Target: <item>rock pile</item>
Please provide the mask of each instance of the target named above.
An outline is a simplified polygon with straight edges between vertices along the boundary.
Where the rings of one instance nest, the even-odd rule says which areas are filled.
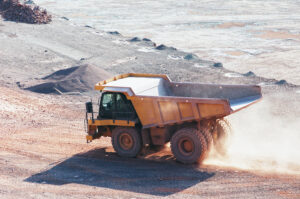
[[[3,18],[10,21],[20,22],[32,24],[46,24],[52,21],[52,16],[48,14],[46,10],[42,9],[38,6],[34,5],[29,5],[23,4],[18,0],[0,0],[0,12]]]
[[[24,89],[40,93],[51,94],[77,92],[86,92],[94,90],[94,87],[97,82],[108,79],[112,77],[112,75],[106,71],[96,66],[90,65],[84,64],[86,65],[80,65],[65,69],[59,70],[41,79],[36,82],[32,82],[33,85]]]

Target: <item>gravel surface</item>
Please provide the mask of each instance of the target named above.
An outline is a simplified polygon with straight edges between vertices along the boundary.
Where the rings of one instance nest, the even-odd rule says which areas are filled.
[[[102,138],[86,145],[84,123],[84,102],[89,101],[91,95],[96,102],[97,95],[91,91],[78,95],[52,95],[40,94],[21,89],[25,86],[56,71],[81,64],[91,64],[113,74],[132,72],[166,73],[175,81],[186,81],[237,84],[259,84],[263,86],[263,93],[267,103],[247,109],[231,118],[234,124],[241,124],[240,118],[244,119],[243,126],[250,124],[272,121],[272,125],[267,126],[268,130],[256,129],[257,133],[264,134],[259,138],[270,140],[275,139],[267,133],[272,133],[274,129],[286,128],[285,135],[289,135],[287,126],[297,129],[299,114],[299,87],[291,84],[277,84],[278,80],[249,75],[245,75],[219,67],[214,67],[215,63],[172,48],[155,49],[154,42],[129,38],[116,34],[112,34],[88,27],[79,26],[56,16],[51,24],[40,26],[21,24],[0,20],[0,94],[0,198],[153,198],[157,197],[182,198],[300,198],[300,188],[299,165],[297,161],[298,146],[282,145],[287,149],[284,155],[295,158],[291,172],[273,172],[265,165],[260,168],[248,166],[241,168],[233,157],[228,163],[224,160],[212,161],[200,166],[193,165],[187,166],[177,163],[167,147],[164,151],[147,153],[135,159],[119,158],[111,147],[110,139]],[[252,160],[251,164],[257,164],[246,152],[253,151],[255,147],[264,152],[259,143],[245,135],[239,137],[239,143],[250,143],[249,150],[245,152],[243,147],[235,150],[243,152],[245,159]],[[274,117],[283,122],[290,117],[294,119],[289,125],[273,122]],[[288,141],[294,139],[293,143],[299,143],[297,134],[293,134],[294,138],[285,137]],[[271,113],[266,121],[260,111]],[[267,151],[268,154],[276,155],[276,151]],[[290,152],[296,156],[288,156]],[[285,106],[283,111],[283,101]]]

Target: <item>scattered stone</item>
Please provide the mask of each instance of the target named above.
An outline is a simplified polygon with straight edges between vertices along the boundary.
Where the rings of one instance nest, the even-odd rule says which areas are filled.
[[[25,3],[23,4],[30,4],[30,5],[35,3],[31,0],[27,0],[23,2]]]
[[[279,85],[283,85],[287,84],[287,81],[285,80],[279,80],[281,81],[277,81],[275,84]]]
[[[141,39],[137,37],[134,37],[128,41],[133,42],[140,42],[141,40]]]
[[[18,82],[20,81],[16,82],[17,85],[20,89],[22,87],[20,82]]]
[[[172,47],[168,47],[163,44],[160,45],[155,48],[158,50],[168,50],[166,49],[171,50],[178,50],[176,48]]]
[[[195,55],[193,54],[192,54],[188,54],[185,56],[184,57],[185,60],[191,60],[199,58]]]
[[[142,40],[147,42],[151,42],[151,40],[147,38],[143,38]]]
[[[162,44],[158,46],[155,48],[158,50],[165,50],[167,47],[164,45]]]
[[[23,4],[18,1],[20,0],[0,0],[0,13],[5,20],[33,24],[46,24],[52,21],[52,16],[48,14],[46,10],[45,9],[41,9],[40,7],[33,4]]]
[[[248,77],[252,77],[256,76],[255,73],[254,73],[251,71],[248,72],[242,75]]]
[[[215,63],[214,62],[213,67],[219,68],[223,67],[223,64],[219,62]]]
[[[108,34],[115,35],[122,35],[117,31],[111,31],[107,32]]]
[[[68,21],[69,21],[69,18],[63,16],[63,17],[60,18]]]
[[[143,38],[142,41],[146,42],[147,45],[151,45],[155,48],[156,47],[156,43],[151,40],[147,38]]]

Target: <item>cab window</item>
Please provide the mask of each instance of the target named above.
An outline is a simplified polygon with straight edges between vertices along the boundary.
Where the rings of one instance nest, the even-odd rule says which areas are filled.
[[[113,95],[115,94],[109,93],[105,94],[103,96],[101,105],[104,111],[108,111],[113,109],[114,102],[113,97],[114,97]]]
[[[131,103],[131,101],[127,100],[127,99],[124,94],[120,93],[103,93],[101,100],[100,108],[99,113],[99,118],[112,119],[131,120],[136,118],[136,114],[134,109]]]
[[[116,112],[129,112],[131,111],[130,107],[131,108],[128,100],[122,95],[121,94],[117,94],[116,97]]]

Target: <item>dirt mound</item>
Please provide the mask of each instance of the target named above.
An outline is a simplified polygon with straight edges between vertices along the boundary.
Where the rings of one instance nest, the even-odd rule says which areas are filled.
[[[0,0],[0,13],[5,20],[34,24],[46,24],[52,21],[52,16],[48,14],[46,10],[42,9],[41,10],[39,6],[31,5],[27,5],[23,4],[18,0]]]
[[[184,57],[185,60],[191,60],[198,59],[197,55],[189,53],[190,54],[188,54],[185,56]]]
[[[94,85],[98,82],[112,77],[113,76],[106,71],[95,66],[90,65],[86,65],[76,66],[69,68],[57,71],[45,77],[38,81],[38,83],[25,89],[35,92],[42,93],[54,93],[56,94],[60,92],[64,93],[71,92],[84,92],[89,91],[94,89]]]
[[[138,37],[134,37],[131,39],[127,41],[131,42],[140,42],[142,40]]]
[[[166,45],[162,44],[156,47],[157,50],[178,50],[176,48],[172,47],[164,46]]]

